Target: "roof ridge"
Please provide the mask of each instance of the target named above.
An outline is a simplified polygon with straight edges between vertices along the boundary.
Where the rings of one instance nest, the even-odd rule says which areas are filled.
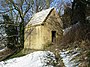
[[[46,20],[50,14],[54,9],[55,8],[48,8],[50,9],[46,9],[34,14],[29,22],[26,26],[31,25],[35,25],[42,24],[45,20],[46,22]]]

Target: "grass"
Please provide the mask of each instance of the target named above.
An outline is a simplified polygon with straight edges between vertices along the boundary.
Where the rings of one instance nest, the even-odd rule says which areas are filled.
[[[12,55],[7,57],[4,61],[10,59],[18,57],[25,56],[27,54],[25,54],[21,51],[19,52],[17,52]]]
[[[6,58],[5,60],[6,60],[18,57],[25,56],[27,54],[29,54],[35,51],[40,51],[38,50],[34,50],[28,49],[24,49],[20,51],[18,51],[12,55]]]
[[[20,57],[26,55],[21,52],[18,53],[13,55],[9,58],[11,58]]]
[[[28,49],[24,49],[20,51],[18,51],[12,55],[7,57],[4,61],[10,59],[19,57],[24,56],[27,54],[31,53],[35,51],[44,51],[42,50],[34,50]]]

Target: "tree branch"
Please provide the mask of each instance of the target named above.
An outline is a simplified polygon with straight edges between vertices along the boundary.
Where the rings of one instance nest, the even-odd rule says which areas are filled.
[[[4,14],[9,12],[15,9],[13,7],[12,9],[2,12],[0,12],[0,14]]]
[[[14,2],[15,1],[11,0],[10,1],[16,10],[19,12],[21,19],[23,19],[23,13],[17,6]]]
[[[29,11],[32,6],[32,4],[30,7],[30,3],[29,3],[25,0],[25,1],[27,4],[28,5],[25,12],[24,12],[23,16],[25,16],[28,11]]]

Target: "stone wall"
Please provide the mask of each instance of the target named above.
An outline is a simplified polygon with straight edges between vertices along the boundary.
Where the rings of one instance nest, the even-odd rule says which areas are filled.
[[[63,35],[63,30],[62,32],[63,25],[61,20],[59,16],[56,12],[54,9],[51,14],[49,16],[44,25],[45,29],[47,29],[47,32],[49,32],[49,38],[46,39],[51,39],[48,41],[52,42],[52,31],[56,31],[56,43],[54,44],[59,44],[60,40],[61,40]],[[44,34],[45,34],[45,33],[44,32]],[[47,35],[47,37],[48,37],[48,36]]]
[[[33,26],[29,27],[31,26],[26,27],[25,32],[25,37],[24,48],[37,49],[43,49],[49,45],[52,44],[52,31],[56,31],[56,42],[53,44],[58,44],[59,43],[61,38],[62,38],[63,35],[61,34],[63,34],[62,29],[62,22],[60,18],[56,12],[54,11],[56,10],[53,10],[44,22],[40,25]]]

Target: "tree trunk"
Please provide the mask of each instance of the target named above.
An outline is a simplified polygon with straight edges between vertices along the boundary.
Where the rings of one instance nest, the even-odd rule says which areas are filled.
[[[24,46],[24,20],[22,18],[22,22],[20,24],[20,45],[22,49]]]

